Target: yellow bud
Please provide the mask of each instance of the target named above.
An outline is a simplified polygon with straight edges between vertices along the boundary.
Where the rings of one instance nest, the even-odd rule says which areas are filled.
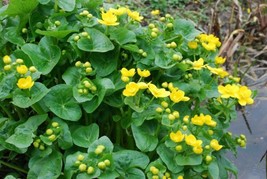
[[[88,68],[86,67],[91,67],[91,63],[89,62],[85,62],[83,65],[83,67]]]
[[[241,140],[240,145],[240,147],[246,147],[246,142],[243,140]]]
[[[83,163],[79,165],[79,168],[80,172],[83,172],[87,170],[87,168],[86,164],[83,164]]]
[[[176,151],[179,152],[183,150],[181,149],[183,149],[181,145],[177,145],[175,148]]]
[[[185,117],[184,115],[183,122],[187,124],[189,123],[189,116],[187,114]]]
[[[162,22],[166,20],[166,18],[165,17],[161,17],[160,20],[161,22],[162,20]]]
[[[144,52],[143,49],[139,49],[138,52],[140,54],[142,54]]]
[[[173,27],[173,23],[168,23],[167,26],[168,28],[172,28]]]
[[[167,82],[163,82],[162,85],[162,87],[167,88],[168,87],[168,83]]]
[[[164,111],[163,110],[161,107],[157,107],[156,110],[156,112],[160,113]]]
[[[162,101],[161,104],[162,107],[167,108],[168,107],[168,103],[166,101]]]
[[[3,58],[3,62],[6,64],[8,64],[12,62],[11,58],[9,57],[11,56],[5,55]]]
[[[147,53],[145,52],[143,52],[142,55],[143,57],[147,57]]]
[[[159,176],[158,175],[154,175],[153,174],[152,179],[159,179]]]
[[[124,82],[129,82],[130,78],[129,80],[129,77],[125,76],[121,76],[121,80]]]
[[[167,44],[166,45],[167,48],[171,48],[171,44],[169,43]]]
[[[89,174],[89,175],[94,173],[95,170],[94,169],[92,166],[89,166],[87,169],[87,174]]]
[[[185,131],[189,128],[185,125],[181,127],[183,128],[182,129]]]
[[[151,36],[155,38],[155,36],[156,38],[158,34],[155,32],[151,32]]]
[[[98,164],[98,168],[102,170],[103,170],[107,167],[106,166],[104,162],[99,162]]]
[[[57,122],[52,122],[51,126],[52,125],[54,127],[58,127],[59,125],[59,123]]]
[[[51,129],[47,129],[46,132],[47,135],[49,135],[53,134],[53,130]]]
[[[81,38],[79,37],[81,36],[77,35],[75,36],[74,37],[74,41],[77,41]]]
[[[171,177],[170,173],[168,172],[166,172],[165,175],[167,177]]]
[[[5,71],[9,71],[11,69],[11,65],[5,65],[4,68]]]
[[[80,153],[77,157],[77,160],[81,161],[84,160],[85,156],[81,154]]]
[[[150,23],[148,27],[152,29],[155,28],[155,25],[151,23]]]
[[[171,113],[171,111],[168,107],[167,109],[166,107],[165,112],[170,113]]]
[[[33,142],[33,146],[36,148],[40,147],[39,146],[39,142],[35,142],[37,141]]]
[[[157,28],[152,28],[152,32],[158,33],[159,31],[159,29]]]
[[[181,56],[177,54],[173,54],[172,58],[173,60],[177,60],[177,61],[181,60]]]
[[[165,16],[166,18],[170,18],[173,17],[169,14],[166,14]]]
[[[56,135],[53,134],[48,137],[48,138],[50,141],[54,141],[56,139]]]
[[[214,133],[213,130],[208,130],[208,134],[211,135],[215,134]]]
[[[180,116],[178,111],[173,111],[173,113],[172,114],[176,117],[174,118],[179,118],[179,116]]]
[[[205,149],[209,150],[210,149],[210,145],[207,145],[206,144]]]
[[[111,163],[110,160],[106,159],[105,161],[104,159],[104,162],[106,166],[110,166]]]
[[[33,73],[37,71],[37,69],[33,66],[32,65],[29,69],[30,72]]]
[[[77,61],[75,64],[76,67],[81,67],[82,65],[81,61]]]
[[[209,155],[208,154],[205,158],[206,163],[210,163],[212,161],[212,157]]]
[[[39,145],[39,150],[45,150],[45,146],[42,144]]]
[[[85,37],[89,36],[88,32],[83,32],[82,31],[81,36]]]
[[[86,73],[91,73],[92,72],[92,68],[91,67],[87,67],[86,69]]]
[[[82,13],[82,14],[86,16],[90,13],[86,10],[83,10]]]
[[[176,48],[177,46],[178,45],[174,42],[171,42],[170,46],[171,44],[171,48]]]
[[[168,117],[169,120],[175,120],[175,116],[173,114],[169,114]]]
[[[60,26],[61,24],[61,22],[59,21],[55,21],[54,23],[56,26]]]

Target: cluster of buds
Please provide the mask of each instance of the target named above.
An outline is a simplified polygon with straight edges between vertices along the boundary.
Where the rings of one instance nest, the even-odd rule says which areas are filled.
[[[241,134],[240,137],[236,138],[236,140],[239,146],[242,147],[246,147],[246,144],[247,140],[245,135],[243,134]]]
[[[170,48],[175,49],[177,46],[176,42],[172,41],[174,42],[167,43],[166,46],[168,48]]]
[[[46,130],[45,134],[50,141],[53,142],[56,140],[61,130],[61,129],[58,122],[52,122],[51,127]]]
[[[80,153],[77,157],[77,159],[75,163],[78,168],[80,172],[88,172],[86,173],[90,175],[93,174],[95,172],[95,168],[92,166],[91,165],[89,166],[83,162],[85,158],[85,156],[81,154]]]
[[[87,75],[91,74],[93,70],[90,62],[88,61],[84,63],[80,62],[82,61],[77,61],[75,64],[75,66],[79,68],[80,70],[81,68],[81,73]]]
[[[147,57],[147,51],[146,53],[143,49],[139,49],[138,53],[142,56],[145,57]]]
[[[87,95],[89,92],[90,89],[91,93],[94,93],[97,89],[96,87],[90,80],[86,79],[82,81],[81,84],[78,85],[78,93],[81,95]]]
[[[98,145],[94,152],[97,156],[98,155],[102,154],[105,149],[105,146],[103,145]]]
[[[94,16],[90,13],[88,12],[90,11],[84,10],[78,14],[81,16],[86,17],[90,19]]]
[[[105,159],[104,161],[97,162],[99,163],[97,165],[99,169],[104,170],[111,165],[111,163],[109,159]]]
[[[180,115],[178,111],[174,110],[173,112],[169,107],[169,106],[168,102],[164,101],[161,102],[161,107],[158,107],[156,108],[156,112],[161,113],[165,112],[166,113],[168,114],[168,118],[171,122],[172,121],[179,118]]]
[[[156,38],[158,36],[159,30],[155,25],[151,23],[152,24],[148,24],[150,25],[148,26],[150,30],[150,33],[151,37]]]
[[[41,141],[42,140],[38,138],[34,140],[33,145],[34,147],[39,149],[40,150],[45,150],[45,144]]]

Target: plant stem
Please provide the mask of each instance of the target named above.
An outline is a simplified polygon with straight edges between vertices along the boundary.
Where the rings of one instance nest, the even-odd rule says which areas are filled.
[[[57,12],[58,12],[58,0],[55,0],[54,7],[54,11]]]
[[[0,160],[0,164],[2,164],[10,168],[14,169],[23,173],[27,174],[27,171],[23,169],[18,167],[15,165],[5,162]]]
[[[45,114],[46,113],[40,105],[39,102],[37,102],[31,106],[38,114]]]
[[[4,103],[0,103],[0,106],[2,109],[7,115],[10,119],[14,119],[11,113],[3,104]]]
[[[117,122],[116,125],[116,139],[115,140],[118,145],[120,145],[121,141],[121,127],[119,122]]]

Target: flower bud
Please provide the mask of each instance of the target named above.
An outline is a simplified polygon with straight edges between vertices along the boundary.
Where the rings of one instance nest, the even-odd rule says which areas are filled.
[[[39,145],[39,150],[45,150],[45,146],[42,144]]]
[[[155,166],[151,166],[150,168],[150,172],[154,175],[156,175],[160,172],[159,171]]]
[[[130,78],[129,80],[129,77],[125,76],[121,76],[121,80],[124,82],[129,82]]]
[[[82,65],[81,61],[77,61],[75,64],[76,67],[81,67]]]
[[[172,28],[173,27],[173,23],[168,23],[167,26],[168,28]]]
[[[208,164],[212,161],[212,157],[209,155],[208,154],[205,158],[206,163]]]
[[[173,111],[173,113],[172,114],[176,117],[174,118],[179,118],[179,116],[180,116],[178,111]]]
[[[178,45],[174,42],[171,42],[170,47],[172,48],[176,48],[177,46]]]
[[[183,149],[181,145],[177,145],[175,148],[176,151],[179,152],[183,150],[181,149]]]
[[[88,32],[83,32],[82,31],[81,36],[86,37],[90,36],[89,35]]]
[[[50,141],[54,141],[56,139],[56,135],[54,134],[50,135],[48,138]]]
[[[91,73],[92,72],[92,68],[91,67],[87,67],[85,71],[87,72],[85,73]]]
[[[189,128],[185,125],[181,127],[183,128],[182,129],[185,131]]]
[[[88,18],[92,18],[94,16],[92,14],[88,14],[87,17]]]
[[[167,108],[168,107],[168,103],[166,101],[162,101],[161,104],[162,107]]]
[[[11,58],[9,57],[11,56],[5,55],[3,58],[3,62],[6,64],[8,64],[12,62]]]
[[[158,33],[159,31],[159,29],[157,28],[152,28],[152,32]]]
[[[34,66],[30,66],[32,67],[29,67],[29,71],[32,73],[36,72],[37,70]]]
[[[53,130],[51,129],[47,129],[46,132],[47,135],[49,135],[53,134]]]
[[[79,37],[81,36],[77,35],[75,36],[74,37],[74,41],[77,41],[81,38]]]
[[[138,52],[140,54],[142,54],[144,52],[143,49],[139,49]]]
[[[167,82],[163,82],[162,85],[162,87],[167,88],[168,87],[168,83]]]
[[[169,114],[168,117],[168,119],[172,121],[175,120],[175,116],[173,114]]]
[[[94,173],[95,170],[94,169],[92,166],[89,166],[87,169],[87,174],[89,174],[89,175]]]
[[[81,154],[80,153],[77,157],[77,160],[81,161],[84,160],[85,156]]]
[[[177,61],[181,60],[181,56],[177,54],[173,54],[172,59],[176,61]]]
[[[155,25],[151,23],[147,26],[152,29],[155,28]]]
[[[166,108],[165,111],[165,112],[170,113],[171,113],[171,112],[170,108]]]
[[[110,160],[106,159],[105,161],[104,159],[104,162],[106,166],[110,166],[111,163]]]
[[[189,123],[189,116],[187,114],[185,117],[184,115],[183,122],[187,124]]]
[[[61,22],[59,21],[55,21],[54,23],[56,26],[60,26],[61,24]]]
[[[147,53],[145,52],[143,52],[142,55],[143,57],[147,57]]]
[[[155,32],[151,32],[151,37],[155,38],[155,36],[156,38],[158,34]]]
[[[36,148],[40,147],[39,146],[39,142],[35,142],[37,141],[33,142],[33,146]]]
[[[214,133],[213,130],[208,130],[208,134],[211,135],[215,134]]]
[[[157,107],[156,110],[156,112],[160,113],[164,111],[163,110],[161,107]]]
[[[11,65],[5,65],[4,68],[5,71],[7,71],[11,70]]]
[[[83,164],[83,163],[79,165],[79,168],[80,172],[83,172],[87,170],[87,168],[86,164]]]
[[[103,170],[107,167],[106,166],[104,162],[99,162],[97,166],[98,166],[99,169]]]
[[[28,30],[26,29],[28,28],[22,28],[22,33],[26,34]]]
[[[52,125],[54,127],[58,127],[59,125],[59,123],[57,122],[52,122],[51,126]]]

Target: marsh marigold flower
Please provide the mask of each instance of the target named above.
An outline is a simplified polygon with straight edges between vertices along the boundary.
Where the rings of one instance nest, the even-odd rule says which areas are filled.
[[[221,98],[229,98],[231,97],[236,98],[238,94],[239,90],[239,87],[238,86],[233,84],[233,85],[228,84],[225,86],[219,85],[218,88],[219,93],[221,94]]]
[[[107,11],[106,13],[104,12],[101,13],[102,20],[98,20],[98,22],[104,25],[111,26],[115,26],[119,25],[119,22],[117,22],[117,16],[111,11]]]
[[[151,15],[155,16],[160,14],[160,11],[158,10],[152,10],[151,13]]]
[[[133,68],[129,70],[125,69],[127,68],[122,68],[120,71],[123,77],[124,76],[129,77],[133,77],[135,74],[135,69]]]
[[[28,70],[27,66],[23,65],[19,65],[19,67],[18,65],[16,69],[19,74],[23,74],[22,75],[27,73],[28,71]]]
[[[204,66],[204,60],[205,59],[201,58],[198,60],[193,62],[192,65],[194,70],[201,70]]]
[[[177,103],[181,101],[186,101],[190,100],[190,98],[185,96],[185,95],[184,91],[175,89],[171,91],[170,95],[170,99],[175,103]]]
[[[193,152],[196,154],[202,154],[203,150],[202,146],[200,145],[198,146],[193,147]]]
[[[212,117],[209,115],[205,115],[204,118],[204,123],[209,126],[214,127],[217,125],[216,121],[212,120]]]
[[[239,89],[237,97],[238,101],[238,102],[241,106],[245,106],[247,104],[253,104],[254,102],[254,101],[251,97],[252,92],[251,91],[251,90],[246,87],[248,86],[241,86]]]
[[[213,68],[209,66],[207,66],[207,69],[212,73],[217,75],[221,78],[223,78],[230,75],[229,74],[229,73],[222,68]]]
[[[144,82],[138,82],[137,84],[139,87],[139,89],[147,89],[148,88],[148,84]]]
[[[199,46],[198,45],[196,41],[192,41],[188,42],[188,47],[191,49],[195,49]]]
[[[202,113],[198,116],[199,115],[195,115],[191,120],[191,123],[195,125],[202,126],[204,125],[205,121],[205,117]]]
[[[184,134],[180,131],[175,132],[177,133],[171,132],[170,135],[170,139],[174,142],[178,142],[176,143],[183,141],[184,137]]]
[[[148,70],[143,70],[142,72],[142,70],[138,68],[137,71],[139,76],[144,77],[144,78],[150,76],[150,71]]]
[[[153,84],[149,84],[148,87],[149,91],[151,92],[154,97],[158,98],[162,98],[166,97],[170,95],[170,92],[165,90],[164,88],[158,88]]]
[[[215,64],[221,65],[225,63],[226,59],[227,58],[225,58],[218,56],[216,57],[215,58]]]
[[[197,38],[200,40],[201,44],[206,50],[211,51],[215,51],[217,47],[220,47],[221,46],[221,42],[219,40],[219,38],[218,38],[211,34],[212,35],[203,34],[199,34]]]
[[[20,78],[17,83],[17,86],[21,89],[27,89],[31,88],[34,84],[34,81],[33,81],[31,76],[29,76],[25,78]]]
[[[219,144],[217,140],[216,139],[212,139],[210,142],[210,145],[214,150],[219,151],[223,146]]]
[[[138,84],[134,82],[129,82],[131,83],[128,83],[123,91],[123,95],[128,97],[131,96],[135,96],[136,94],[139,90],[139,86]]]
[[[197,140],[195,136],[191,134],[190,135],[186,135],[185,137],[185,141],[187,145],[194,146],[195,146]]]
[[[137,22],[141,22],[143,18],[144,17],[140,16],[139,12],[135,11],[131,11],[129,8],[127,11],[128,16],[129,16],[134,20],[139,21]]]

